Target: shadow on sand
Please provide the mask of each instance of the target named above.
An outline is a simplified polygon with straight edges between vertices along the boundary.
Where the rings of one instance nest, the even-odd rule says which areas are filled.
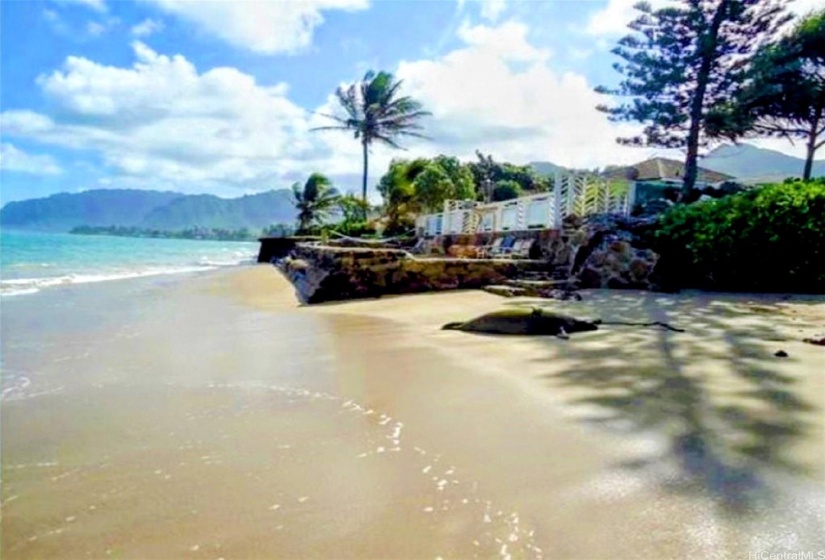
[[[575,404],[580,406],[583,421],[608,429],[640,434],[662,434],[667,442],[663,450],[654,454],[638,454],[616,466],[656,476],[668,491],[705,494],[730,515],[742,515],[772,503],[772,494],[764,476],[768,470],[800,474],[805,469],[791,458],[787,449],[808,431],[807,414],[813,407],[794,392],[795,377],[779,372],[782,359],[772,355],[788,337],[768,322],[752,320],[758,310],[745,298],[716,298],[706,294],[699,305],[686,296],[662,296],[655,293],[590,293],[587,306],[577,307],[550,302],[513,302],[508,305],[550,308],[578,316],[605,309],[604,321],[661,321],[687,329],[684,334],[659,328],[603,327],[597,332],[574,336],[573,342],[542,341],[555,346],[553,364],[564,363],[563,371],[544,376],[552,386],[577,386]]]

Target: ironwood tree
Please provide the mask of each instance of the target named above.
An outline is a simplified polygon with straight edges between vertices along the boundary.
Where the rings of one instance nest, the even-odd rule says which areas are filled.
[[[682,149],[686,151],[682,193],[688,194],[696,183],[699,148],[708,142],[705,126],[707,116],[712,110],[732,97],[745,80],[751,58],[761,45],[769,43],[789,18],[784,11],[785,2],[781,0],[681,0],[671,6],[655,10],[646,1],[635,5],[640,15],[628,26],[633,32],[620,40],[612,52],[623,60],[613,66],[624,77],[617,87],[598,86],[597,92],[628,98],[614,106],[600,105],[598,109],[608,114],[611,120],[640,122],[645,125],[641,135],[617,139],[621,144]]]
[[[767,136],[784,137],[791,141],[798,139],[805,141],[806,155],[803,173],[803,180],[810,180],[815,153],[825,144],[825,9],[811,14],[797,22],[792,31],[775,43],[763,46],[754,57],[746,84],[730,102],[712,111],[708,119],[709,132],[735,140],[740,137]]]

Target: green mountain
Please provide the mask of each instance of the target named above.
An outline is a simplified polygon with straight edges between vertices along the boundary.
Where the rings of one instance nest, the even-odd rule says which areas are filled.
[[[569,171],[563,167],[550,162],[531,162],[528,164],[537,174],[548,177],[553,177],[558,172]]]
[[[777,151],[766,149],[743,143],[735,145],[727,144],[717,147],[699,160],[700,167],[730,175],[745,183],[776,182],[781,181],[788,177],[801,177],[804,166],[804,159],[793,157]],[[553,177],[557,171],[568,171],[568,169],[550,162],[532,162],[528,165],[541,175]],[[815,160],[812,172],[813,177],[825,176],[825,160]]]
[[[141,223],[142,227],[155,229],[176,230],[194,226],[235,229],[245,227],[252,230],[258,230],[275,223],[292,223],[295,219],[295,211],[291,191],[283,189],[244,196],[233,199],[223,199],[213,195],[193,195],[181,197],[164,206],[159,207],[150,212]]]
[[[185,195],[180,193],[122,189],[92,190],[76,194],[62,193],[43,198],[7,203],[0,211],[0,226],[13,229],[32,229],[46,231],[67,231],[78,226],[124,226],[165,230],[177,230],[194,227],[259,230],[274,223],[286,223],[294,221],[295,213],[290,191],[285,189],[244,196],[232,199],[224,199],[211,195]]]
[[[11,202],[0,208],[0,226],[15,229],[30,229],[48,231],[67,231],[78,225],[105,226],[112,225],[139,226],[147,214],[182,197],[180,193],[125,189],[101,189],[72,194],[62,193],[43,198]]]
[[[727,144],[715,148],[700,160],[699,165],[705,168],[725,173],[746,182],[763,182],[780,181],[788,177],[801,177],[804,166],[804,160],[772,150],[760,148],[747,144],[731,145]],[[812,173],[814,177],[825,176],[825,160],[814,161]]]

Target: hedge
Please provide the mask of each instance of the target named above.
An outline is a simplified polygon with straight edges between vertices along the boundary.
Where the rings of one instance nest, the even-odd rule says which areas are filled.
[[[661,216],[654,237],[657,250],[662,254],[661,272],[667,279],[683,287],[743,291],[825,293],[825,178],[807,182],[797,181],[784,184],[768,185],[723,198],[672,207]]]

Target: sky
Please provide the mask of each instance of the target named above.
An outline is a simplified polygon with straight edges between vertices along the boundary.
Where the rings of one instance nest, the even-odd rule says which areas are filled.
[[[610,122],[594,107],[609,100],[594,92],[594,86],[617,84],[611,51],[633,17],[635,0],[209,0],[1,0],[0,9],[0,202],[101,188],[136,188],[235,196],[291,186],[316,171],[329,175],[342,192],[360,192],[361,145],[348,133],[311,130],[331,123],[322,114],[341,114],[332,95],[336,87],[358,80],[370,69],[389,71],[403,81],[402,92],[420,101],[433,115],[422,122],[427,139],[404,142],[404,152],[377,145],[371,152],[370,186],[385,172],[391,159],[445,154],[471,161],[476,150],[510,162],[548,161],[568,167],[591,168],[633,163],[666,152],[619,146],[614,139],[638,131],[637,125]],[[804,150],[783,140],[764,140],[756,143],[800,157]],[[796,0],[790,9],[799,15],[817,7],[822,0]]]

